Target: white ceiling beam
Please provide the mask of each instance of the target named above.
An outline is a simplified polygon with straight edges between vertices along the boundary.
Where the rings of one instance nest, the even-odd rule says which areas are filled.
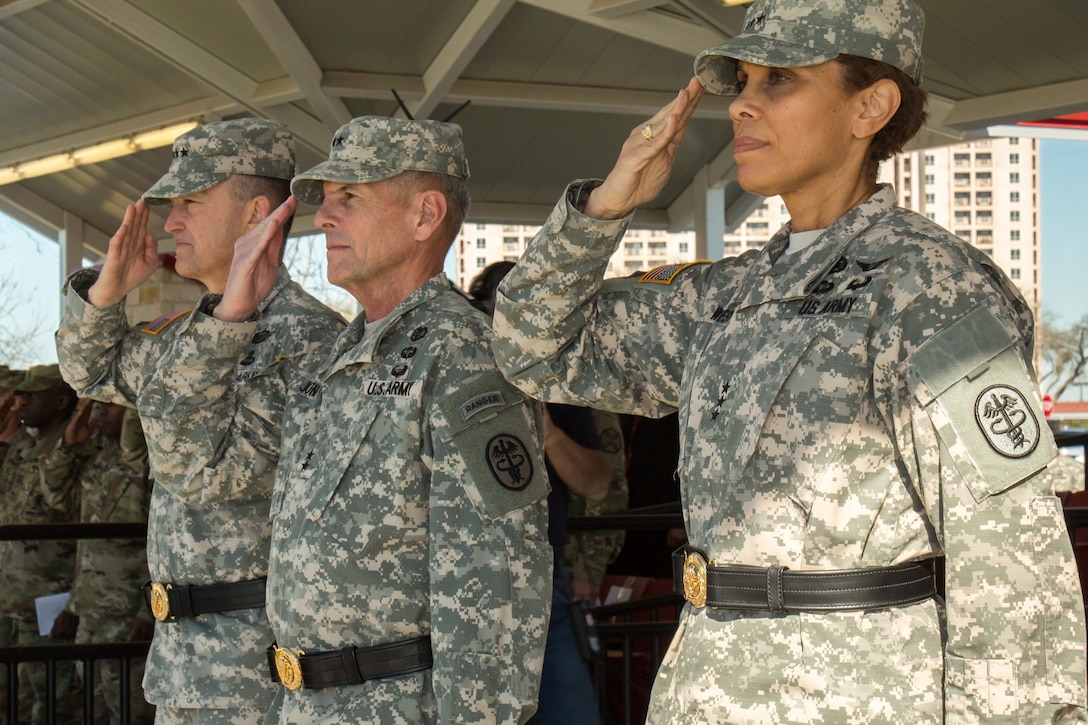
[[[591,0],[588,9],[588,13],[606,18],[615,18],[653,8],[665,4],[660,0]]]
[[[963,100],[956,103],[944,121],[944,125],[963,131],[979,130],[991,126],[1041,119],[1088,110],[1088,78]]]
[[[59,232],[66,228],[66,214],[65,210],[40,196],[18,185],[6,185],[0,191],[0,210],[49,239],[57,241]],[[111,236],[83,221],[82,226],[82,245],[92,254],[87,256],[104,256]]]
[[[130,40],[225,96],[242,109],[258,116],[264,115],[288,123],[285,119],[267,111],[256,99],[260,84],[202,48],[126,0],[70,0],[92,16],[116,30]],[[322,125],[320,134],[306,133],[293,128],[296,142],[304,143],[322,153],[327,146],[327,132]]]
[[[417,118],[427,118],[446,97],[447,92],[515,3],[515,0],[478,0],[423,74],[424,96],[412,107],[412,115]]]
[[[4,0],[0,2],[0,21],[14,16],[43,4],[49,0]]]
[[[647,90],[483,80],[459,79],[452,84],[445,95],[445,102],[459,103],[469,100],[479,106],[651,116],[675,98],[675,93]],[[344,98],[388,99],[390,88],[395,88],[406,102],[423,98],[424,90],[422,79],[416,76],[375,74],[351,72],[326,72],[322,86],[329,92]],[[729,98],[704,95],[695,117],[728,120]]]
[[[330,133],[351,120],[351,113],[340,99],[324,92],[321,87],[322,70],[293,27],[274,0],[236,0],[272,51],[301,91]]]
[[[658,46],[666,48],[694,58],[702,50],[721,43],[724,39],[720,34],[699,24],[688,21],[673,15],[653,10],[645,10],[614,18],[610,18],[588,12],[586,0],[519,0],[524,3],[541,9],[559,14]]]

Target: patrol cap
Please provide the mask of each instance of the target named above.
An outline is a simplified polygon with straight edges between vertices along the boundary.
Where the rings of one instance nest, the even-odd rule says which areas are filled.
[[[46,391],[64,383],[58,364],[30,366],[22,380],[14,387],[15,391],[29,393]]]
[[[25,371],[19,370],[11,370],[7,365],[0,365],[0,393],[5,393],[13,390],[25,379]]]
[[[172,198],[197,193],[223,182],[233,173],[290,180],[296,171],[294,140],[290,129],[282,123],[262,118],[244,118],[204,124],[178,137],[173,144],[173,159],[167,173],[142,196],[148,203],[163,203]]]
[[[354,119],[339,129],[332,139],[329,159],[294,177],[291,186],[292,194],[302,202],[317,205],[323,201],[323,182],[328,181],[350,184],[374,182],[393,177],[405,171],[418,171],[444,174],[467,181],[470,173],[461,138],[461,127],[455,124],[430,120],[410,120],[381,116],[362,116]]]
[[[842,54],[855,55],[884,62],[906,73],[917,84],[921,84],[923,64],[921,49],[925,21],[923,11],[914,0],[757,0],[746,12],[743,32],[719,45],[703,51],[695,60],[695,74],[709,92],[721,95],[737,95],[740,91],[736,78],[737,61],[742,60],[763,66],[787,68],[812,66],[829,61]]]

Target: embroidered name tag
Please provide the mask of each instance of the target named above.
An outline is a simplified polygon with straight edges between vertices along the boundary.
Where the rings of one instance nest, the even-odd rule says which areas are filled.
[[[413,397],[416,392],[419,381],[411,380],[372,380],[367,382],[365,392],[367,395],[377,397]]]
[[[504,405],[505,401],[500,391],[490,391],[476,396],[460,406],[459,411],[461,417],[463,421],[467,421],[470,417],[484,409]]]

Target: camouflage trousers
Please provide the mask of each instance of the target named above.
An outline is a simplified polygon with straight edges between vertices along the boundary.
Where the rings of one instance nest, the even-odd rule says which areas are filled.
[[[19,688],[18,693],[19,723],[43,724],[47,722],[47,704],[49,696],[46,686],[46,664],[41,662],[19,663],[18,670]],[[57,662],[55,671],[56,679],[56,723],[62,724],[79,722],[81,717],[81,693],[75,678],[75,663],[71,661]],[[62,640],[39,636],[37,623],[34,619],[24,620],[15,620],[15,640],[19,646],[71,644],[73,640]]]
[[[233,709],[203,709],[181,708],[160,706],[156,708],[155,719],[155,725],[261,725],[265,717],[264,709],[241,707]]]
[[[96,711],[104,709],[108,712],[110,725],[121,725],[121,663],[118,659],[96,660],[94,673]],[[105,643],[126,641],[130,624],[130,618],[83,613],[80,620],[75,643]],[[147,725],[154,720],[154,708],[144,700],[142,685],[144,663],[142,659],[131,661],[129,708],[131,725]]]

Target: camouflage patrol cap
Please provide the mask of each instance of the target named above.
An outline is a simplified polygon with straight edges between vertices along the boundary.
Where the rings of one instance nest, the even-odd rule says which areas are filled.
[[[18,392],[40,392],[48,390],[64,383],[58,364],[30,366],[22,380],[13,388]]]
[[[25,371],[19,370],[11,370],[7,365],[0,365],[0,393],[5,393],[13,390],[25,379]]]
[[[281,123],[263,118],[244,118],[204,124],[178,137],[173,143],[173,158],[168,172],[143,195],[143,199],[151,203],[163,203],[172,198],[197,193],[223,182],[233,173],[290,180],[296,171],[294,141],[290,128]]]
[[[446,174],[466,181],[470,175],[461,138],[461,127],[455,124],[429,120],[409,120],[379,116],[362,116],[354,119],[339,129],[333,137],[329,159],[294,178],[291,186],[292,194],[302,202],[318,205],[323,201],[323,182],[328,181],[350,184],[374,182],[393,177],[405,171],[417,171]]]
[[[736,78],[737,61],[742,60],[763,66],[789,68],[810,66],[829,61],[842,54],[850,54],[881,61],[906,73],[917,84],[921,84],[923,63],[921,53],[925,14],[914,0],[758,0],[747,10],[743,32],[722,44],[704,51],[695,59],[695,73],[708,91],[721,95],[737,95],[740,91]]]

